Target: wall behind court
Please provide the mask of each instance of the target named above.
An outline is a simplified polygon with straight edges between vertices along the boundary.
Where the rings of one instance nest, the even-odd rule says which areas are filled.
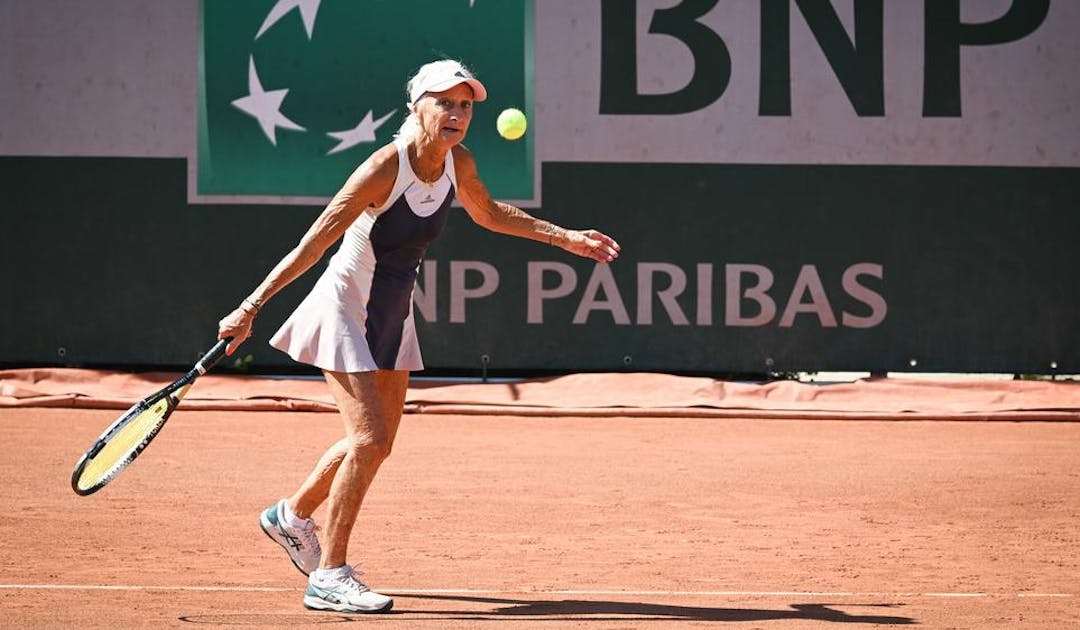
[[[1080,59],[1080,4],[1065,2],[970,0],[955,3],[867,2],[697,2],[547,0],[523,5],[520,74],[466,58],[480,75],[527,104],[531,144],[512,145],[523,172],[504,175],[484,160],[509,145],[493,136],[493,119],[506,100],[480,105],[469,140],[485,177],[532,213],[563,224],[608,230],[625,246],[617,264],[598,267],[547,247],[483,232],[458,213],[423,265],[416,304],[426,362],[434,370],[480,369],[482,355],[501,370],[645,370],[719,372],[826,370],[1076,372],[1080,365],[1075,236],[1080,233],[1080,119],[1073,70]],[[296,8],[255,37],[277,2],[250,3],[253,14],[230,16],[245,37],[208,39],[205,18],[219,3],[138,0],[1,2],[0,181],[3,189],[0,261],[11,277],[0,321],[0,363],[180,366],[211,343],[217,321],[296,242],[333,190],[200,191],[201,148],[237,137],[337,181],[396,128],[396,117],[374,131],[376,140],[327,156],[337,140],[316,135],[340,130],[370,110],[375,120],[394,109],[401,85],[355,85],[339,91],[338,119],[320,118],[311,87],[279,69],[293,62],[362,74],[364,64],[341,52],[326,23],[364,3],[319,2],[310,37]],[[252,117],[226,101],[248,94],[252,62],[265,89],[289,89],[281,111],[302,121],[308,135],[278,127],[272,144]],[[266,371],[296,367],[264,343],[314,281],[315,269],[269,304],[244,350]],[[205,64],[221,62],[240,82],[220,85],[219,119],[199,111],[213,99]],[[461,1],[459,23],[467,25],[486,3]],[[436,41],[397,54],[433,57]],[[351,100],[370,86],[372,101]]]

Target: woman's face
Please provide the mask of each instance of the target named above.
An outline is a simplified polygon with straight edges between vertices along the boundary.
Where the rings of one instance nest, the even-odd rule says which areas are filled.
[[[453,145],[460,143],[464,138],[470,124],[473,112],[473,90],[466,84],[462,83],[442,92],[426,94],[414,105],[422,132],[429,137]]]

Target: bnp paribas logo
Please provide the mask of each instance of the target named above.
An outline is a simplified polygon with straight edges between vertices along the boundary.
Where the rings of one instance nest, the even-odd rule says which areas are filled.
[[[478,105],[466,143],[476,155],[485,180],[496,197],[524,201],[538,199],[531,135],[523,142],[508,142],[498,137],[493,120],[506,107],[532,108],[533,45],[533,0],[202,0],[200,7],[200,84],[197,151],[191,164],[193,201],[253,203],[321,203],[334,194],[351,171],[376,149],[391,140],[406,114],[405,82],[422,63],[441,58],[457,58],[473,69],[489,89],[489,100]]]

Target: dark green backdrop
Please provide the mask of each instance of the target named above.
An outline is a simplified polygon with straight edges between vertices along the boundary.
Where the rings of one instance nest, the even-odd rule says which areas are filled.
[[[544,207],[529,210],[563,225],[601,228],[619,238],[625,253],[611,269],[631,319],[636,321],[638,263],[671,262],[686,271],[690,287],[678,300],[692,324],[675,326],[653,297],[653,325],[615,325],[607,312],[594,312],[585,325],[570,324],[592,265],[546,246],[484,232],[458,211],[428,259],[437,262],[437,322],[419,322],[425,358],[431,373],[479,369],[484,354],[494,370],[614,370],[629,369],[717,373],[822,370],[1013,372],[1080,372],[1080,299],[1075,277],[1080,261],[1075,241],[1080,232],[1080,174],[1076,169],[1020,168],[548,164],[544,168]],[[0,362],[6,365],[183,366],[212,343],[218,319],[250,291],[308,227],[320,207],[188,205],[184,159],[1,158],[0,165],[4,226],[0,234],[0,262],[6,278],[0,321]],[[866,316],[868,308],[840,289],[842,270],[860,261],[881,264],[884,277],[860,280],[887,301],[889,315],[874,329],[823,328],[815,315],[799,314],[791,328],[772,323],[750,328],[724,325],[724,264],[755,264],[770,268],[777,280],[769,292],[782,312],[801,265],[815,265],[834,311]],[[314,281],[322,263],[265,307],[252,340],[242,348],[260,371],[304,370],[265,342]],[[544,325],[526,324],[526,264],[531,260],[570,263],[578,274],[577,292],[545,303]],[[448,323],[450,260],[487,262],[500,271],[500,289],[488,298],[468,301],[466,323]],[[695,265],[712,263],[712,326],[695,325]],[[467,276],[468,287],[480,282],[477,274]]]

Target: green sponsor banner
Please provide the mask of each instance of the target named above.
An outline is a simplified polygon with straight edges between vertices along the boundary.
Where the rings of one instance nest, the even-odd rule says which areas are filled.
[[[266,0],[262,1],[202,0],[200,18],[200,93],[197,178],[197,197],[242,201],[306,200],[331,197],[352,170],[379,147],[390,141],[406,115],[405,83],[423,63],[442,58],[456,58],[472,69],[490,91],[488,100],[478,105],[465,143],[479,156],[481,172],[494,197],[518,200],[534,199],[533,133],[514,143],[498,137],[494,121],[502,109],[512,106],[533,114],[533,8],[530,0]]]
[[[490,233],[457,210],[422,264],[414,310],[425,362],[431,372],[496,370],[650,370],[680,372],[747,373],[838,370],[1080,373],[1080,287],[1076,280],[1080,251],[1074,243],[1080,231],[1080,168],[612,164],[546,163],[544,206],[536,212],[564,225],[601,227],[620,240],[623,255],[612,265],[598,265],[543,244]],[[186,367],[212,344],[218,321],[288,252],[321,211],[321,206],[194,204],[186,201],[186,163],[177,159],[0,157],[0,184],[7,193],[6,230],[0,230],[0,265],[17,276],[6,288],[0,326],[0,363]],[[238,358],[253,355],[252,368],[267,371],[311,370],[269,346],[268,340],[310,289],[327,263],[323,260],[267,303]]]
[[[1080,249],[1070,244],[1080,232],[1080,171],[1072,168],[617,164],[545,163],[543,214],[558,224],[602,227],[620,242],[623,254],[611,265],[597,265],[534,242],[522,243],[478,229],[466,220],[451,220],[443,237],[430,249],[416,287],[417,322],[426,364],[431,367],[480,368],[485,355],[489,369],[569,369],[701,372],[879,371],[1076,373],[1080,368],[1080,294],[1074,270],[1080,269]]]

